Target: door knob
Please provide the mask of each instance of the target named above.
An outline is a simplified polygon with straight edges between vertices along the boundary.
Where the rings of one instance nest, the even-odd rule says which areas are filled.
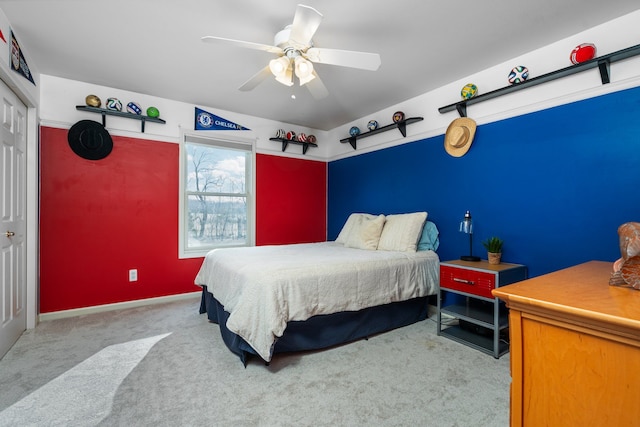
[[[6,231],[5,234],[6,237],[10,237],[15,236],[15,232],[10,231]]]

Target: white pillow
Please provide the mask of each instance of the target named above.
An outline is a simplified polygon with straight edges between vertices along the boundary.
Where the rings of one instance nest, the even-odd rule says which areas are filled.
[[[370,214],[362,213],[352,213],[348,218],[335,241],[336,243],[340,243],[344,244],[345,243],[350,232],[353,228],[354,224],[357,222],[358,218],[363,216],[369,219],[375,218],[375,216]]]
[[[352,229],[350,231],[345,242],[345,247],[372,250],[376,251],[385,222],[385,216],[381,214],[381,215],[372,218],[368,218],[364,215],[357,217]]]
[[[387,215],[378,246],[378,250],[382,250],[408,252],[416,252],[418,243],[427,217],[427,212],[416,212],[416,213],[392,215]]]

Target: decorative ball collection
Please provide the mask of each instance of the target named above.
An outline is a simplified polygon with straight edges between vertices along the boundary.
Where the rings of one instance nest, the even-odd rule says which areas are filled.
[[[584,43],[577,46],[571,51],[570,56],[570,60],[572,64],[576,64],[580,63],[585,62],[594,58],[596,54],[596,48],[594,44],[590,43]]]
[[[508,76],[508,82],[511,84],[517,84],[526,81],[529,75],[529,70],[524,66],[515,66],[511,71]]]
[[[123,104],[118,98],[110,97],[105,101],[105,107],[107,110],[123,112]],[[97,95],[91,94],[86,96],[85,101],[87,106],[98,108],[102,105],[101,99]],[[142,107],[136,102],[130,101],[132,102],[127,103],[125,108],[127,113],[138,115],[142,115]],[[146,112],[148,117],[153,118],[158,118],[160,114],[158,108],[152,106],[147,108]]]
[[[376,130],[378,127],[379,126],[377,121],[375,120],[370,120],[367,124],[367,129],[370,131]]]
[[[276,138],[305,143],[315,143],[318,141],[314,135],[308,135],[304,133],[300,133],[298,134],[294,131],[285,132],[285,129],[277,129],[275,136]]]
[[[472,83],[468,83],[462,88],[461,93],[461,97],[464,99],[470,99],[477,95],[478,91],[478,89],[476,85]]]
[[[575,65],[594,59],[596,56],[596,46],[592,43],[582,43],[572,49],[569,56],[570,62]],[[508,75],[508,82],[511,84],[517,84],[525,82],[529,76],[529,71],[527,67],[521,65],[513,68]],[[476,85],[472,83],[469,83],[462,88],[460,93],[463,100],[467,100],[472,98],[478,94],[478,89]],[[394,122],[396,120],[394,114]]]
[[[353,137],[359,135],[360,133],[360,129],[356,126],[352,126],[349,130],[349,134]]]

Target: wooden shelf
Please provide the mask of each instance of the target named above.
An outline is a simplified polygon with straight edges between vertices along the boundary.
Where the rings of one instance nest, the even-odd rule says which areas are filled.
[[[626,59],[635,56],[640,55],[640,44],[632,47],[621,50],[558,70],[532,78],[528,79],[521,83],[505,87],[464,100],[438,108],[439,113],[444,113],[457,110],[461,117],[466,117],[466,110],[467,106],[481,102],[547,82],[595,68],[599,68],[602,84],[607,84],[611,81],[609,71],[611,63]]]
[[[282,150],[284,153],[289,143],[293,144],[302,145],[303,147],[303,154],[306,154],[306,152],[309,146],[316,147],[317,147],[317,143],[304,142],[286,139],[287,138],[280,138],[275,137],[271,138],[268,138],[272,141],[278,141],[282,143]]]
[[[152,122],[166,124],[165,120],[159,118],[155,118],[147,116],[114,110],[110,110],[102,108],[94,107],[83,105],[77,105],[76,108],[78,110],[101,114],[102,116],[102,123],[106,128],[106,115],[117,116],[141,121],[141,132],[144,133],[145,129],[145,122]]]
[[[353,149],[356,150],[356,140],[367,137],[396,128],[400,131],[404,138],[406,135],[406,125],[417,122],[423,120],[423,117],[413,117],[404,120],[369,131],[358,135],[345,138],[340,140],[341,143],[349,142]]]

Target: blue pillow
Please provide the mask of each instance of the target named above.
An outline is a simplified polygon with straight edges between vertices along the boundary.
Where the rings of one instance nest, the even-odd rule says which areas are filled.
[[[422,251],[431,250],[436,251],[439,246],[439,232],[435,224],[430,221],[426,221],[422,231],[422,235],[418,243],[417,251]]]

